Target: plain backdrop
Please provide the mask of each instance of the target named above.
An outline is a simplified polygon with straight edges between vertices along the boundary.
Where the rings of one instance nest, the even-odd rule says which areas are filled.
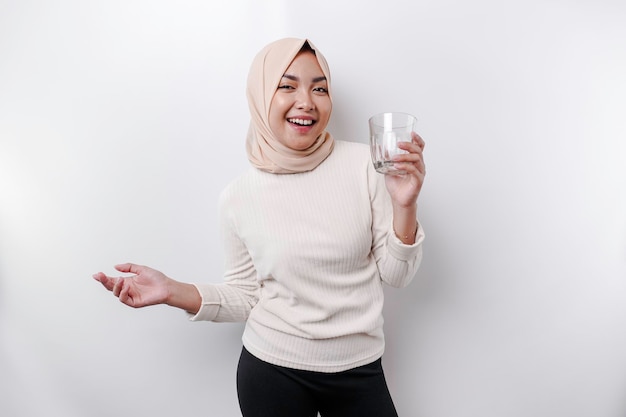
[[[95,272],[115,273],[112,265],[128,261],[149,265],[186,282],[221,282],[222,254],[217,233],[216,202],[223,187],[248,167],[244,145],[249,119],[244,87],[249,64],[260,47],[282,36],[308,37],[326,55],[333,75],[334,111],[329,129],[337,139],[366,142],[368,116],[381,111],[404,111],[418,116],[418,131],[426,141],[427,180],[419,200],[420,219],[427,234],[423,264],[413,283],[403,290],[385,289],[387,350],[382,361],[401,417],[621,417],[626,415],[626,25],[626,4],[620,0],[429,1],[367,0],[299,2],[278,1],[136,0],[0,0],[0,384],[0,415],[10,417],[239,416],[234,373],[241,346],[242,324],[190,323],[183,312],[160,306],[137,310],[122,305],[90,277]]]

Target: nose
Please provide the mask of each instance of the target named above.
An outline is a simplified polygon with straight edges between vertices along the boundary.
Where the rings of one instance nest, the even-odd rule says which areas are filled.
[[[298,93],[296,99],[296,108],[303,110],[307,110],[309,111],[314,109],[314,104],[312,94],[308,91],[301,89]]]

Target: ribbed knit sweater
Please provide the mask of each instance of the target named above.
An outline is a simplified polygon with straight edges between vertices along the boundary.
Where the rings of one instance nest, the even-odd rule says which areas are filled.
[[[381,357],[384,351],[383,316],[383,283],[402,288],[413,279],[421,261],[424,234],[420,224],[414,245],[404,245],[393,233],[391,201],[382,176],[373,170],[368,145],[336,140],[335,148],[328,158],[312,171],[294,174],[273,174],[252,168],[227,186],[220,197],[220,223],[225,255],[225,280],[218,284],[195,284],[202,297],[202,309],[190,320],[247,321],[242,339],[247,350],[260,359],[273,364],[298,369],[322,372],[338,372],[367,364]]]

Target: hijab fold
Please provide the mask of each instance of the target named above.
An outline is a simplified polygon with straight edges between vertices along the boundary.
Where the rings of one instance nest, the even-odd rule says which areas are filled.
[[[310,147],[304,150],[294,150],[284,145],[277,140],[269,126],[269,114],[271,102],[282,76],[293,60],[307,42],[314,51],[318,62],[329,84],[329,98],[330,96],[330,73],[328,65],[322,54],[306,39],[286,38],[271,43],[262,49],[256,56],[253,61],[249,72],[247,86],[247,95],[251,116],[251,121],[247,136],[246,149],[249,160],[254,167],[267,172],[279,174],[299,173],[313,170],[332,152],[334,145],[334,140],[331,134],[324,130]]]

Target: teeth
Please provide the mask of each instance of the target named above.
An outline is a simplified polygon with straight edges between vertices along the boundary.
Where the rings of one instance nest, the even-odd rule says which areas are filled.
[[[312,120],[296,119],[288,119],[289,122],[297,124],[306,126],[314,124]]]

